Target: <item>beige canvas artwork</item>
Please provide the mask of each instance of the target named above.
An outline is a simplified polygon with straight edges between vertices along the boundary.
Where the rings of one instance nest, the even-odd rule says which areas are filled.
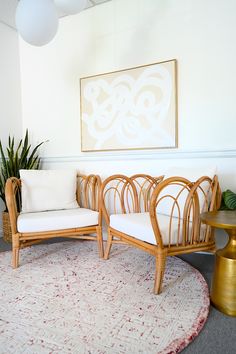
[[[81,147],[82,151],[104,151],[138,149],[171,148],[177,147],[177,87],[176,70],[177,63],[175,59],[163,62],[89,77],[81,78],[80,82],[81,102]]]

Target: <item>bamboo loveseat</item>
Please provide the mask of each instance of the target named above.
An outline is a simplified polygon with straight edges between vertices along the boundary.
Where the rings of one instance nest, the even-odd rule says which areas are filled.
[[[9,213],[12,235],[12,263],[14,269],[19,266],[19,250],[26,247],[50,238],[62,237],[93,240],[97,241],[98,246],[99,256],[103,257],[102,221],[101,216],[101,212],[99,209],[99,194],[101,183],[100,177],[96,175],[75,175],[75,198],[79,205],[77,208],[65,210],[48,210],[37,212],[27,212],[19,213],[18,211],[22,204],[22,180],[12,177],[7,180],[5,192],[6,196],[6,201]],[[36,173],[43,173],[43,171],[36,171]],[[39,194],[41,192],[39,187]],[[50,196],[50,189],[48,193]],[[55,181],[56,184],[56,179],[54,175]]]
[[[156,267],[154,281],[154,294],[160,294],[167,256],[178,255],[200,251],[205,251],[214,252],[215,248],[214,229],[201,223],[200,216],[201,212],[216,210],[220,204],[221,194],[217,176],[203,176],[195,180],[189,180],[183,177],[170,177],[165,179],[161,178],[156,183],[152,176],[144,175],[134,176],[130,178],[124,175],[114,175],[107,178],[103,183],[101,189],[101,207],[108,229],[108,238],[104,258],[108,260],[110,252],[113,243],[126,243],[149,253],[156,258]]]

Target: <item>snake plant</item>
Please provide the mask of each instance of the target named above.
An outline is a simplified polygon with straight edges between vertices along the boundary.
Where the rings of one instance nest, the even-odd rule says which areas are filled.
[[[3,146],[0,140],[0,156],[1,160],[0,177],[0,197],[3,201],[5,205],[6,211],[7,211],[6,201],[5,196],[5,188],[6,180],[10,177],[15,177],[20,178],[19,171],[21,169],[38,169],[40,165],[40,159],[37,153],[38,148],[44,143],[42,142],[36,146],[37,147],[32,148],[29,142],[28,129],[25,134],[24,139],[21,139],[17,145],[15,145],[15,141],[14,137],[9,136],[8,141],[8,145],[4,152]]]

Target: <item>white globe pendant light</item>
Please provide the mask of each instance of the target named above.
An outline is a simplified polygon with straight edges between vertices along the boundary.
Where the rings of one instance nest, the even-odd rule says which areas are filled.
[[[54,4],[52,0],[20,0],[17,7],[15,19],[17,28],[19,33],[24,40],[29,43],[36,46],[41,46],[46,44],[52,40],[56,34],[58,26],[58,18],[56,9]]]
[[[78,13],[83,10],[86,6],[87,4],[87,0],[54,0],[56,7],[65,13],[65,14],[70,15]]]

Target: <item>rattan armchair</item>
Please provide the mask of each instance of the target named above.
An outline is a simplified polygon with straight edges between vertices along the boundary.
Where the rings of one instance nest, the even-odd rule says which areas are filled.
[[[221,195],[217,175],[212,178],[204,176],[193,182],[181,177],[171,177],[157,183],[153,191],[153,184],[151,184],[152,193],[149,193],[149,201],[144,204],[148,207],[143,210],[140,209],[140,191],[138,192],[137,185],[132,178],[122,175],[115,175],[106,179],[103,183],[101,189],[101,203],[102,211],[108,227],[108,236],[104,259],[108,259],[110,252],[113,243],[126,243],[149,253],[156,258],[156,265],[154,281],[154,294],[160,294],[167,256],[177,255],[200,251],[207,251],[214,252],[215,248],[214,230],[211,227],[201,224],[200,213],[204,211],[215,210],[219,207]],[[153,181],[150,176],[146,178],[146,183]]]
[[[12,235],[12,251],[13,249],[12,261],[13,269],[19,266],[19,250],[26,247],[50,238],[62,237],[79,239],[96,240],[98,244],[99,256],[103,258],[103,245],[101,221],[101,213],[99,210],[99,193],[101,184],[101,180],[99,176],[95,175],[83,176],[85,175],[77,175],[77,183],[76,198],[80,206],[78,211],[83,213],[77,217],[78,225],[84,225],[70,227],[70,220],[65,220],[66,228],[55,227],[55,229],[47,230],[47,226],[42,226],[46,229],[44,230],[37,231],[37,225],[34,229],[34,220],[30,219],[29,227],[26,220],[23,232],[19,230],[19,219],[22,214],[17,213],[17,205],[21,204],[21,180],[14,177],[8,179],[6,183],[6,201],[9,213]],[[84,220],[86,215],[91,221],[90,214],[95,222],[89,223]],[[35,219],[36,225],[40,220],[41,215],[36,216],[37,213],[30,213],[35,214],[35,217],[40,219]],[[56,221],[63,216],[63,210],[61,210]],[[50,212],[44,211],[42,214],[46,221],[45,217]],[[33,227],[34,231],[32,231],[32,223]],[[54,213],[53,217],[56,217]]]

